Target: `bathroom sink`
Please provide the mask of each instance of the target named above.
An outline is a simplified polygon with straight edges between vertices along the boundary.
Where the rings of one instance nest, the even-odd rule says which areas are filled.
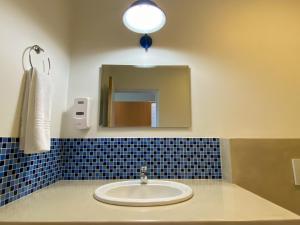
[[[153,180],[149,180],[147,184],[143,184],[138,180],[128,181],[116,182],[104,185],[95,190],[94,198],[102,202],[115,205],[128,206],[157,206],[173,204],[185,201],[189,199],[193,196],[193,192],[191,188],[187,185],[175,182],[169,181]]]

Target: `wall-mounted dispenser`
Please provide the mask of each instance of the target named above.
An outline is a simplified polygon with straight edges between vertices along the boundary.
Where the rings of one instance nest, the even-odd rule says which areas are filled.
[[[80,97],[82,98],[77,98],[74,100],[74,104],[73,119],[76,129],[86,129],[90,128],[90,98],[86,97]]]

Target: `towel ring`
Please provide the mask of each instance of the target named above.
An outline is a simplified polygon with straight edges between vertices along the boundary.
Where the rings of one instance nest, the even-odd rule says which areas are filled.
[[[44,54],[45,54],[45,50],[38,45],[33,45],[33,46],[26,48],[23,55],[23,57],[25,53],[28,49],[29,51],[29,63],[31,67],[32,68],[33,68],[32,57],[32,55],[31,55],[33,51],[37,54],[43,53]],[[51,66],[50,59],[51,58],[47,57],[48,65],[48,74],[47,72],[48,76],[50,74]],[[45,64],[45,60],[43,58],[43,71],[46,72]],[[24,66],[24,62],[23,65],[24,70],[25,70]]]

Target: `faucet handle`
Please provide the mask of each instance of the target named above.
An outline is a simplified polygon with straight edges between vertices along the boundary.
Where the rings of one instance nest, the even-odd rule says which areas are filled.
[[[145,166],[141,166],[140,171],[140,183],[142,184],[146,184],[148,183],[147,172],[147,167]]]
[[[142,174],[143,173],[146,173],[147,171],[147,166],[141,166],[140,170]]]

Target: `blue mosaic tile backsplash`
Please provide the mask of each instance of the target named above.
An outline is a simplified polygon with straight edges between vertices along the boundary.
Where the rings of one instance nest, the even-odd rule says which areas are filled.
[[[23,152],[19,150],[19,138],[0,138],[0,207],[8,203],[49,185],[61,179],[61,154],[60,139],[52,139],[51,144],[51,152],[28,155],[23,154]]]
[[[146,165],[148,168],[148,176],[151,178],[174,179],[221,179],[221,173],[220,152],[219,139],[211,138],[103,138],[99,139],[65,139],[63,142],[63,153],[62,157],[63,165],[62,171],[63,179],[67,180],[106,179],[135,179],[139,177],[139,171],[140,167]]]
[[[146,165],[148,168],[148,174],[149,178],[168,179],[221,179],[220,145],[219,139],[213,138],[116,138],[68,139],[52,139],[51,144],[51,151],[46,153],[28,155],[24,155],[19,149],[19,138],[0,138],[0,206],[1,206],[49,185],[59,180],[121,179],[135,179],[139,177],[139,171],[140,167]]]

